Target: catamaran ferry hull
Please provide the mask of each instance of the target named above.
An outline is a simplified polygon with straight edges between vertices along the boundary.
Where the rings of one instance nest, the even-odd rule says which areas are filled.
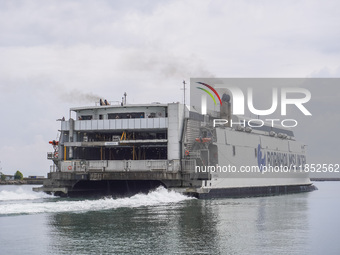
[[[249,197],[262,196],[282,195],[289,194],[307,192],[317,190],[317,187],[312,184],[305,185],[296,185],[274,186],[252,187],[223,188],[209,189],[187,190],[181,193],[200,199],[227,198]]]
[[[179,190],[183,193],[200,198],[233,197],[283,194],[315,190],[308,176],[301,167],[306,163],[305,145],[296,141],[291,130],[283,128],[267,126],[256,128],[232,127],[225,125],[213,126],[214,119],[223,117],[226,113],[225,103],[217,115],[202,115],[180,103],[136,105],[111,105],[107,102],[99,106],[72,108],[70,112],[75,112],[75,118],[61,119],[60,141],[50,141],[55,151],[48,153],[48,158],[54,162],[43,187],[34,189],[61,196],[106,195],[127,196],[142,192],[147,192],[159,186]],[[212,170],[229,166],[240,171],[243,167],[258,167],[260,171],[247,173],[213,171]],[[264,173],[264,167],[277,167],[298,166],[298,171],[273,173]],[[238,116],[231,116],[236,122]]]

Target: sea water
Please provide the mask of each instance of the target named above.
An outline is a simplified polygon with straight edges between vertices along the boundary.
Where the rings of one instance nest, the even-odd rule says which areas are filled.
[[[308,193],[263,197],[228,199],[198,200],[160,187],[148,194],[139,194],[129,198],[74,199],[54,197],[46,194],[33,192],[31,185],[13,186],[0,185],[0,254],[262,254],[340,254],[340,182],[315,182],[319,190]]]

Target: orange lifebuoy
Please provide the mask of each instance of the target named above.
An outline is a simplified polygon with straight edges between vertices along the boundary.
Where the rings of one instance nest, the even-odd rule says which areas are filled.
[[[202,143],[206,143],[211,141],[211,138],[196,138],[195,141],[198,142]]]
[[[188,150],[186,150],[185,153],[186,156],[190,156],[188,155],[190,154]]]
[[[58,158],[58,152],[55,152],[54,156],[56,157],[54,158]]]
[[[68,166],[68,170],[72,170],[72,166]]]

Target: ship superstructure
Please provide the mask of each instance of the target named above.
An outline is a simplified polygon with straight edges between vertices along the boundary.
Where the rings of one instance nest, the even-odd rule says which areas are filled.
[[[124,103],[113,105],[101,100],[100,104],[95,106],[71,108],[69,120],[61,119],[60,141],[51,141],[55,151],[48,153],[48,159],[52,160],[53,164],[43,187],[36,189],[59,195],[74,195],[83,194],[126,195],[149,190],[162,185],[198,197],[219,197],[296,192],[314,189],[307,175],[299,171],[263,174],[263,166],[281,166],[293,163],[297,165],[305,163],[305,146],[296,141],[292,130],[266,125],[260,128],[222,125],[215,125],[215,120],[223,116],[238,121],[238,116],[230,116],[228,109],[229,102],[225,102],[218,113],[203,115],[180,103],[159,104],[161,103],[131,105]],[[260,171],[243,173],[227,171],[226,167],[239,169],[245,166],[258,166]]]

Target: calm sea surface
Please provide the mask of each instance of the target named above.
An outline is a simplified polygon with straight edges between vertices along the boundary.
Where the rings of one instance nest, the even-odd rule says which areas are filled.
[[[196,200],[161,188],[146,195],[137,195],[131,198],[117,199],[106,198],[94,200],[78,200],[57,198],[31,191],[32,186],[0,186],[0,254],[199,254],[340,254],[340,182],[315,182],[319,190],[309,193],[269,197],[207,200]]]

